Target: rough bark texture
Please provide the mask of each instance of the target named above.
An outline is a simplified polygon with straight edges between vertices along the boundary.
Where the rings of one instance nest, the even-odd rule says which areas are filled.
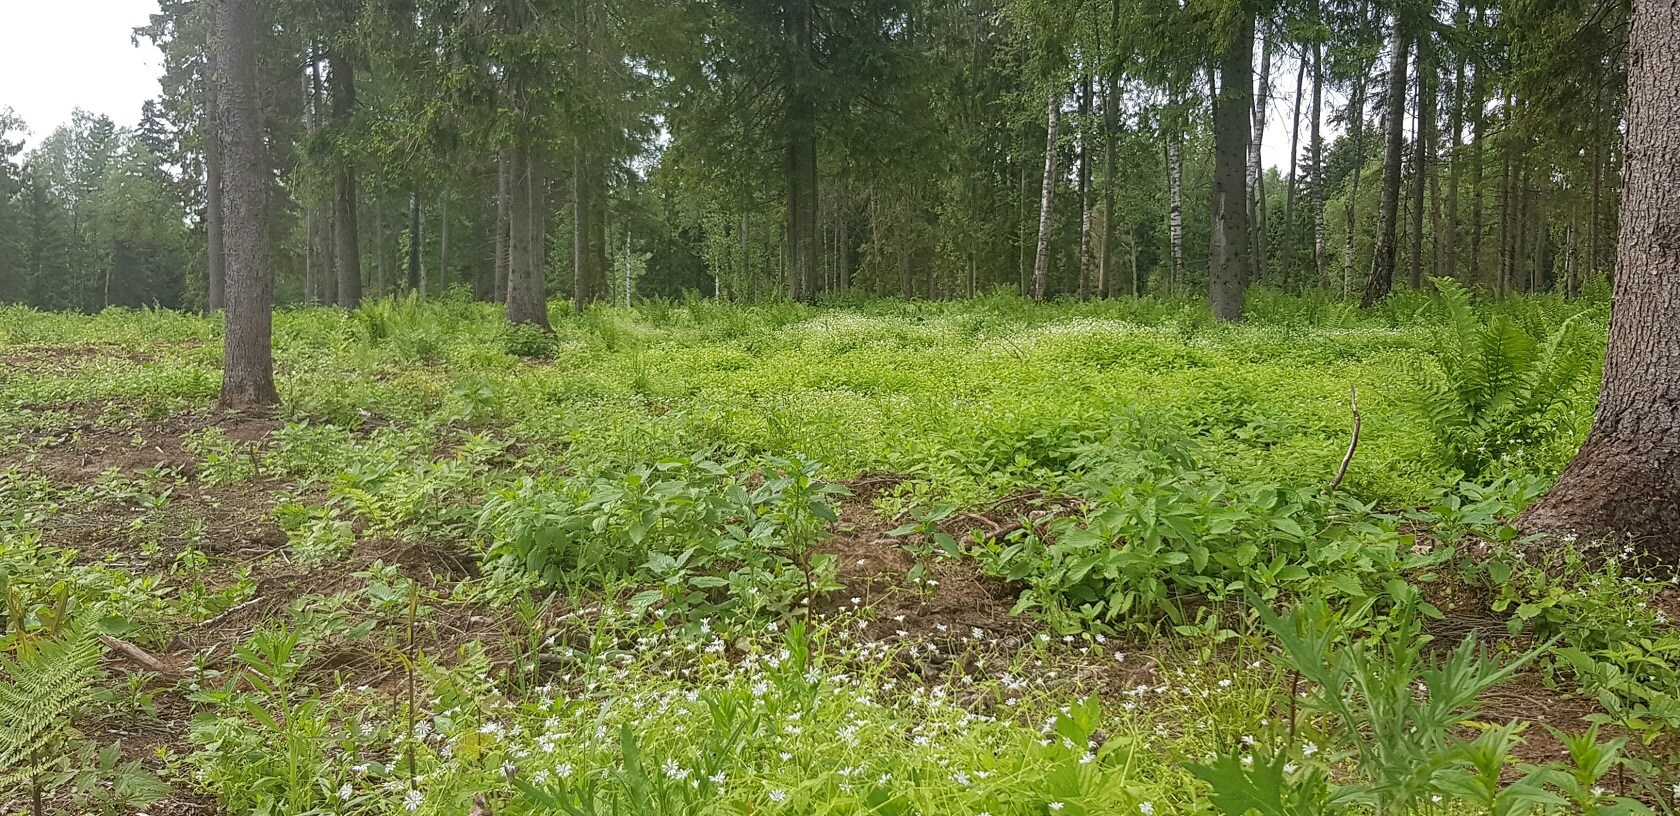
[[[1090,116],[1092,109],[1092,80],[1086,75],[1081,82],[1079,109],[1079,154],[1077,174],[1081,209],[1080,216],[1078,297],[1082,300],[1089,296],[1093,261],[1091,240],[1093,208],[1090,145]]]
[[[225,287],[226,265],[222,193],[223,171],[219,145],[219,105],[216,34],[216,3],[206,6],[209,13],[206,27],[208,41],[205,91],[205,103],[207,131],[205,142],[206,180],[207,276],[207,307],[212,312],[221,311],[225,304]]]
[[[505,309],[508,321],[515,324],[530,324],[549,331],[550,327],[547,315],[542,247],[545,231],[544,200],[540,161],[528,147],[513,150],[514,164],[513,203],[510,228],[511,261]]]
[[[1424,236],[1426,185],[1428,170],[1428,144],[1430,137],[1430,125],[1428,111],[1433,104],[1429,67],[1426,60],[1425,40],[1419,38],[1417,67],[1417,107],[1414,123],[1410,194],[1409,273],[1411,289],[1422,288],[1424,272]]]
[[[406,272],[407,288],[411,291],[420,291],[422,287],[421,268],[421,250],[422,234],[421,206],[418,194],[411,194],[409,204],[409,216],[407,266]]]
[[[259,12],[255,0],[215,0],[217,32],[219,150],[224,163],[223,197],[227,262],[224,373],[219,402],[224,409],[272,405],[279,401],[273,375],[271,332],[274,278],[268,255],[263,128],[256,65]]]
[[[1209,300],[1215,318],[1224,321],[1240,320],[1243,313],[1246,275],[1250,268],[1248,198],[1245,180],[1247,152],[1250,146],[1251,126],[1254,16],[1247,16],[1220,57],[1220,83],[1213,104],[1214,167],[1212,192],[1209,267]]]
[[[1045,167],[1041,197],[1041,204],[1037,244],[1032,283],[1032,295],[1035,300],[1044,301],[1046,291],[1050,246],[1053,227],[1053,204],[1056,179],[1057,143],[1060,118],[1061,98],[1059,91],[1054,89],[1048,94],[1047,115],[1047,137]]]
[[[1388,78],[1384,175],[1377,233],[1371,275],[1362,300],[1362,308],[1370,308],[1386,298],[1392,290],[1398,255],[1398,223],[1403,147],[1407,67],[1410,43],[1407,38],[1401,20],[1397,17],[1394,26],[1392,59]]]
[[[1323,70],[1322,45],[1315,42],[1313,48],[1313,60],[1312,119],[1310,136],[1311,168],[1311,193],[1314,228],[1314,252],[1316,279],[1328,283],[1327,250],[1327,227],[1325,215],[1323,147],[1321,128],[1323,105]]]
[[[1293,236],[1295,231],[1294,206],[1297,178],[1300,126],[1300,121],[1307,59],[1301,59],[1298,64],[1291,123],[1289,171],[1287,177],[1284,225],[1282,233],[1281,270],[1282,282],[1287,284],[1292,273]]]
[[[1630,31],[1629,82],[1621,224],[1605,374],[1594,423],[1585,444],[1551,490],[1527,511],[1520,523],[1529,531],[1577,535],[1589,540],[1630,538],[1644,553],[1672,569],[1680,569],[1680,159],[1680,3],[1675,0],[1637,0]]]
[[[334,218],[337,283],[337,303],[345,309],[354,309],[362,298],[359,227],[355,170],[349,158],[340,156],[335,179],[334,202]],[[330,60],[332,100],[331,111],[334,127],[341,133],[349,127],[356,101],[356,94],[353,62],[338,50],[334,50]]]
[[[809,0],[795,0],[788,5],[786,24],[791,63],[787,67],[787,177],[788,243],[790,251],[789,294],[794,300],[813,300],[815,296],[820,252],[817,213],[818,178],[814,91],[807,79],[813,31],[812,11]]]

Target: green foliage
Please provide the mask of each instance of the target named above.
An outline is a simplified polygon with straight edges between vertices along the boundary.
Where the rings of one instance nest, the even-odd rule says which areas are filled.
[[[71,624],[57,633],[18,633],[9,638],[10,654],[0,653],[0,789],[30,782],[59,766],[64,761],[62,740],[78,708],[89,700],[100,676],[99,665],[104,649],[90,627]]]
[[[1520,466],[1566,427],[1555,410],[1574,399],[1602,356],[1601,344],[1588,333],[1588,312],[1579,312],[1540,335],[1503,312],[1484,318],[1471,306],[1469,292],[1451,279],[1436,279],[1438,318],[1444,326],[1437,331],[1433,349],[1437,371],[1416,370],[1409,402],[1436,435],[1436,453],[1445,464],[1477,479],[1496,467]]]

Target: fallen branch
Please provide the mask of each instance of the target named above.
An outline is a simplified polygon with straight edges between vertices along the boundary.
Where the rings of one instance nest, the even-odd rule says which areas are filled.
[[[1357,388],[1351,388],[1352,433],[1349,445],[1335,476],[1328,486],[1328,492],[1334,492],[1342,483],[1356,451],[1359,441],[1362,421],[1357,399]]]
[[[259,596],[234,606],[215,616],[198,624],[198,628],[210,628],[237,613],[260,603],[263,599]]]
[[[98,639],[106,646],[116,652],[121,656],[149,671],[162,675],[172,674],[167,666],[157,658],[139,647],[111,636],[101,634]]]

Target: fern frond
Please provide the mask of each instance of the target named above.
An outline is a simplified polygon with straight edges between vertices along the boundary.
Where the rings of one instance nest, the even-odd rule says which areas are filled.
[[[99,675],[103,646],[91,632],[81,627],[74,627],[55,637],[35,640],[13,657],[0,657],[0,791],[31,777],[47,760],[39,755],[39,748],[60,734],[68,725],[76,709],[87,700]]]

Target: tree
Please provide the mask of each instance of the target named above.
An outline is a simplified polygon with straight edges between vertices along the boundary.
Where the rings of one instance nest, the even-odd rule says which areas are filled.
[[[1041,192],[1041,202],[1037,244],[1032,282],[1032,298],[1041,301],[1045,300],[1050,247],[1054,218],[1054,192],[1057,180],[1057,143],[1062,100],[1059,91],[1052,86],[1052,90],[1048,93],[1045,161]]]
[[[1250,268],[1249,199],[1246,187],[1247,157],[1251,136],[1251,107],[1253,103],[1253,46],[1256,16],[1252,9],[1238,6],[1239,24],[1223,45],[1218,56],[1219,80],[1213,99],[1214,170],[1209,265],[1209,296],[1214,316],[1221,321],[1236,321],[1242,319],[1247,278]]]
[[[1404,144],[1404,129],[1408,55],[1410,43],[1402,16],[1397,12],[1394,17],[1391,60],[1386,99],[1386,139],[1384,157],[1384,171],[1376,246],[1370,279],[1362,300],[1362,308],[1369,308],[1387,297],[1392,290],[1398,255],[1398,208],[1401,191],[1401,169]]]
[[[1680,570],[1680,362],[1680,207],[1680,5],[1666,0],[1640,0],[1635,3],[1630,38],[1625,180],[1612,313],[1603,386],[1592,426],[1584,445],[1551,489],[1524,514],[1521,525],[1530,531],[1579,535],[1589,541],[1628,538],[1648,556],[1670,568]]]
[[[265,179],[267,162],[264,152],[262,109],[258,98],[257,53],[262,22],[257,0],[213,0],[216,6],[217,102],[218,145],[223,165],[223,196],[227,260],[224,374],[219,403],[224,409],[273,405],[279,402],[273,374],[271,332],[274,280],[265,228],[267,224]]]

